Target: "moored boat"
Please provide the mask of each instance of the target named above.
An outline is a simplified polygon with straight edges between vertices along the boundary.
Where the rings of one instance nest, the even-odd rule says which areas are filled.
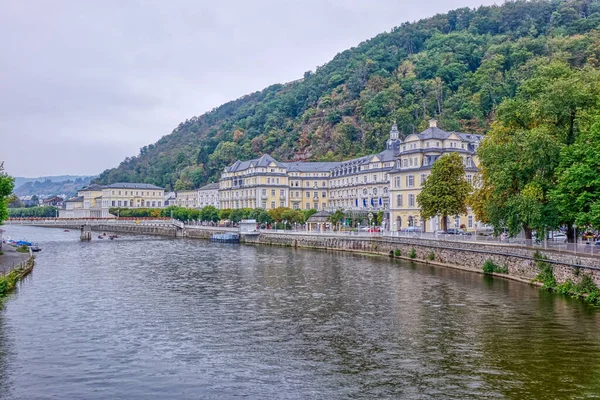
[[[225,233],[223,234],[213,234],[210,238],[210,240],[215,242],[230,243],[238,243],[240,242],[240,238],[239,234],[233,233]]]

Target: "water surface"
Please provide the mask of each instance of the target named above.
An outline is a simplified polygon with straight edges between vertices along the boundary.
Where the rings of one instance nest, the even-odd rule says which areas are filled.
[[[218,244],[202,241],[127,236],[114,241],[79,242],[77,233],[48,228],[8,226],[9,236],[36,241],[42,248],[34,271],[0,309],[0,397],[8,399],[347,399],[401,398],[418,399],[513,398],[600,398],[600,312],[580,302],[547,293],[523,284],[456,270],[335,252]]]

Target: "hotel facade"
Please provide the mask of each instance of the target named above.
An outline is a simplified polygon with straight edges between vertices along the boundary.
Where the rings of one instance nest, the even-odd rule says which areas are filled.
[[[109,185],[103,186],[95,184],[90,185],[78,191],[77,196],[67,200],[64,209],[60,211],[60,216],[64,218],[109,218],[114,216],[109,213],[110,208],[163,208],[164,189],[151,184],[135,183],[116,183]]]
[[[445,131],[437,127],[437,122],[431,119],[429,128],[420,133],[407,136],[404,140],[400,139],[397,125],[393,124],[385,150],[379,153],[342,162],[279,162],[267,154],[257,159],[236,162],[224,170],[219,181],[220,208],[226,209],[247,208],[266,208],[289,207],[295,209],[314,209],[332,211],[339,209],[365,214],[383,212],[383,227],[387,230],[399,230],[414,226],[426,231],[438,230],[442,225],[438,217],[425,221],[421,218],[417,198],[434,162],[444,154],[455,152],[462,156],[465,167],[465,179],[471,183],[475,182],[479,171],[476,150],[484,136],[479,135]],[[449,217],[448,227],[475,229],[477,223],[470,209],[467,215]]]

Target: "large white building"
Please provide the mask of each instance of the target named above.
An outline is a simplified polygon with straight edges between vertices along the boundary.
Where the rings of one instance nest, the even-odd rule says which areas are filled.
[[[220,192],[221,208],[252,208],[259,207],[270,209],[283,206],[298,209],[312,208],[331,211],[341,209],[365,215],[383,212],[383,225],[388,230],[398,230],[413,226],[428,230],[440,229],[439,220],[421,221],[420,210],[416,200],[424,182],[430,172],[432,164],[442,155],[451,152],[459,153],[463,157],[467,182],[474,182],[479,171],[476,150],[484,136],[473,134],[447,132],[437,127],[437,122],[431,119],[430,127],[421,133],[409,135],[402,141],[396,123],[392,127],[386,145],[386,149],[379,153],[342,162],[280,162],[265,154],[258,159],[236,162],[224,170],[220,180]],[[477,224],[470,210],[467,215],[453,217],[448,227],[463,227],[471,229]]]
[[[206,206],[211,205],[217,208],[220,208],[219,183],[217,182],[208,184],[202,187],[197,190],[198,208],[202,208]]]
[[[151,184],[137,183],[116,183],[103,186],[95,184],[90,185],[78,191],[77,196],[67,200],[60,216],[66,218],[109,218],[114,216],[109,213],[110,208],[164,208],[164,189]]]

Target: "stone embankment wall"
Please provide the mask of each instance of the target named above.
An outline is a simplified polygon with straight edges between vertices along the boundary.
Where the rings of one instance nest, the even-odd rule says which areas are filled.
[[[401,258],[481,273],[483,264],[490,258],[496,265],[508,267],[509,274],[499,274],[508,278],[525,282],[530,282],[535,279],[539,272],[534,259],[535,250],[523,247],[461,242],[451,242],[393,237],[341,237],[337,235],[303,235],[279,233],[261,233],[260,236],[243,236],[243,241],[247,243],[347,251],[392,256],[399,251]],[[553,266],[554,275],[558,283],[562,283],[569,279],[577,282],[582,273],[590,275],[596,284],[600,287],[600,259],[592,257],[539,249]],[[413,249],[416,255],[415,259],[408,257]],[[433,252],[433,260],[428,259]]]
[[[263,233],[259,235],[242,235],[242,242],[250,244],[276,245],[280,246],[347,251],[392,256],[399,251],[401,258],[481,273],[483,264],[489,259],[498,266],[504,266],[509,270],[509,274],[498,274],[508,278],[525,282],[532,282],[540,272],[535,263],[534,254],[536,250],[527,247],[493,244],[484,244],[480,242],[457,242],[430,240],[414,238],[349,236],[318,234],[303,234],[276,232]],[[539,249],[553,266],[553,272],[557,282],[562,283],[569,279],[578,282],[583,274],[591,276],[597,286],[600,286],[600,258],[585,255]],[[155,235],[201,239],[208,239],[213,233],[224,233],[224,229],[212,229],[208,227],[187,227],[183,229],[171,226],[100,224],[91,227],[95,231]],[[80,229],[80,225],[52,225],[57,228]],[[414,248],[415,258],[408,257]],[[432,252],[433,260],[429,260]]]

